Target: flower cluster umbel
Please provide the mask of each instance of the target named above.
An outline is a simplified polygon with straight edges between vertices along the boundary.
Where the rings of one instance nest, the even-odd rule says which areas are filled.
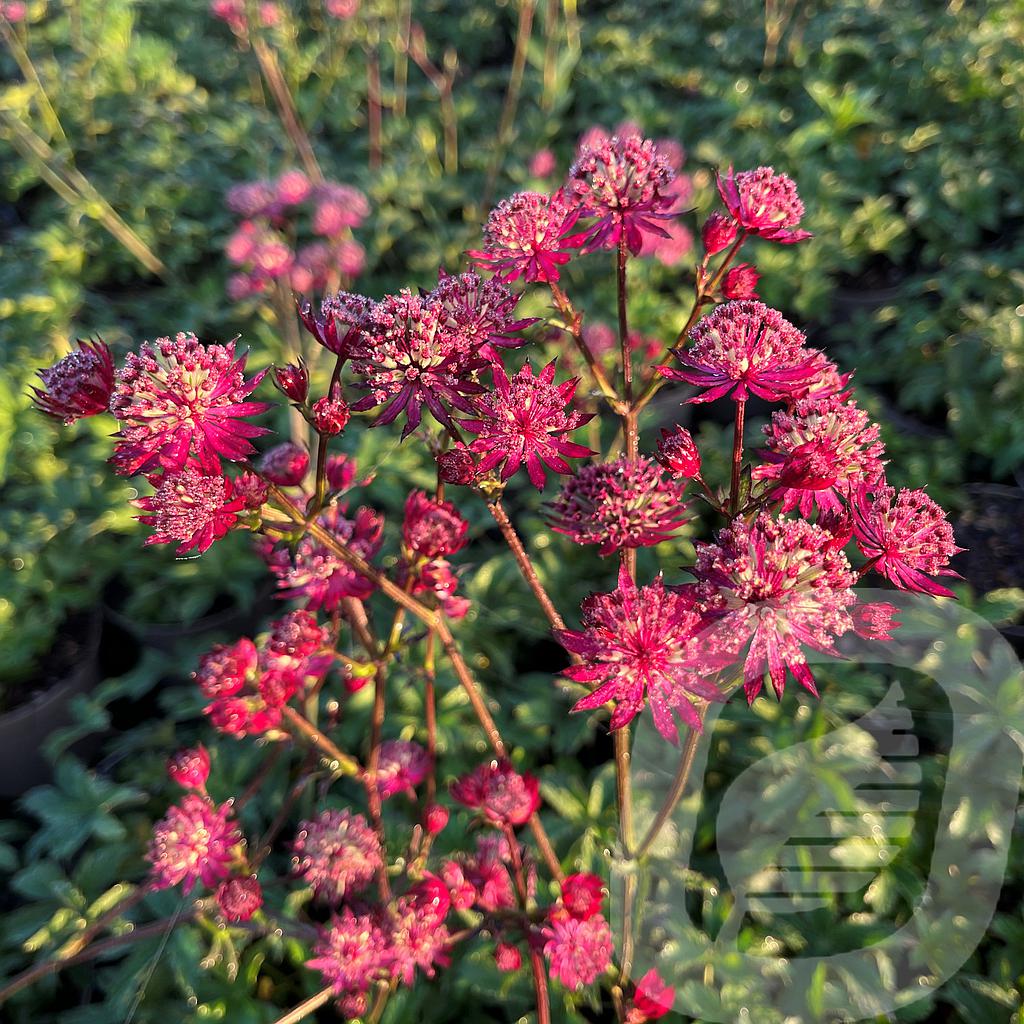
[[[200,658],[192,677],[219,746],[189,748],[171,758],[168,775],[187,792],[154,827],[148,853],[151,887],[210,890],[196,906],[252,933],[292,929],[343,1015],[362,1016],[394,990],[446,968],[459,942],[489,942],[496,970],[530,974],[541,1022],[549,1021],[550,982],[572,993],[606,981],[622,1024],[658,1019],[675,1004],[674,987],[654,970],[636,980],[616,960],[599,857],[567,867],[546,833],[540,769],[527,750],[511,748],[472,668],[472,583],[480,536],[498,532],[571,663],[550,666],[576,692],[571,710],[601,717],[617,733],[646,712],[668,743],[702,730],[707,709],[742,686],[751,703],[766,690],[781,701],[790,677],[813,696],[827,680],[809,666],[851,632],[879,641],[897,627],[891,604],[862,604],[853,587],[869,571],[902,589],[943,596],[957,549],[946,515],[926,493],[894,487],[881,434],[844,373],[783,314],[757,300],[755,265],[736,262],[745,244],[804,242],[803,207],[792,179],[767,167],[718,174],[722,205],[692,234],[680,218],[692,195],[681,146],[624,128],[587,132],[560,187],[511,195],[491,210],[469,267],[378,298],[342,291],[300,309],[302,323],[325,359],[274,367],[273,382],[310,429],[311,444],[280,440],[256,452],[268,403],[252,397],[267,371],[248,376],[244,351],[185,332],[143,343],[117,360],[102,341],[86,342],[41,374],[34,398],[42,412],[67,424],[110,410],[117,423],[111,463],[116,473],[148,479],[153,492],[137,500],[152,543],[177,543],[179,552],[204,551],[232,531],[248,529],[285,606],[263,632],[217,645]],[[242,220],[227,249],[251,288],[289,286],[299,293],[325,286],[351,230],[369,213],[360,194],[289,171],[274,181],[238,185],[228,200]],[[575,626],[566,626],[504,503],[553,481],[546,510],[554,545],[589,547],[611,587],[586,598]],[[665,254],[696,236],[702,245],[690,315],[671,347],[629,329],[628,261]],[[397,428],[394,443],[420,444],[437,473],[418,478],[386,518],[370,471],[341,450],[355,430]],[[671,383],[692,409],[723,402],[733,421],[730,473],[706,480],[702,446],[683,422],[647,434],[639,418],[656,392]],[[585,322],[562,285],[578,260],[596,263],[614,253],[620,331]],[[494,754],[468,763],[438,737],[438,704],[450,684],[459,686]],[[257,776],[242,795],[232,794],[221,760],[238,740],[277,750],[292,771]],[[287,780],[268,833],[250,848],[239,815],[270,776]],[[312,209],[311,230],[327,241],[295,251],[282,239],[287,221]],[[544,326],[517,311],[524,289],[536,286],[558,317]],[[286,849],[292,867],[266,902],[262,881],[273,849]],[[680,536],[710,516],[686,573],[679,573]],[[662,573],[638,576],[637,549],[664,553]],[[363,716],[362,741],[342,749],[338,724]],[[765,415],[762,441],[750,446],[748,405]],[[632,374],[637,352],[658,372]],[[518,350],[530,345],[556,348],[552,358]],[[476,833],[449,827],[453,811]],[[599,428],[609,414],[620,435]],[[536,173],[553,175],[553,156]]]

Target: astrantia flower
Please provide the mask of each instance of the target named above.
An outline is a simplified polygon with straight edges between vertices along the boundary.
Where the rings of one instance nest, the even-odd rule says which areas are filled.
[[[952,591],[930,578],[937,575],[959,578],[959,574],[948,567],[949,559],[963,549],[956,545],[952,528],[943,509],[922,490],[902,489],[897,493],[893,487],[882,486],[872,495],[869,488],[863,488],[854,503],[854,531],[858,546],[870,562],[872,568],[900,589],[947,597],[955,597]]]
[[[726,300],[750,300],[758,298],[757,285],[760,275],[753,265],[745,263],[741,263],[730,269],[726,274],[721,286],[722,294]]]
[[[597,876],[587,873],[568,875],[561,884],[562,904],[567,914],[579,920],[587,920],[597,914],[601,909],[605,894],[603,881]]]
[[[398,793],[405,792],[412,794],[415,788],[425,778],[430,767],[431,759],[426,750],[415,742],[399,740],[391,740],[381,743],[377,771],[377,786],[381,799],[388,799]]]
[[[471,450],[483,456],[478,464],[478,472],[486,472],[501,465],[501,480],[509,480],[525,461],[531,482],[539,489],[543,489],[545,481],[544,466],[557,473],[567,474],[572,471],[565,458],[584,458],[594,453],[590,449],[565,439],[561,436],[585,424],[592,417],[575,410],[567,411],[573,399],[578,382],[578,377],[554,385],[555,364],[552,360],[535,379],[529,361],[511,380],[499,364],[493,366],[494,389],[477,400],[473,418],[463,422],[464,428],[479,436],[470,444]]]
[[[446,951],[451,937],[444,923],[450,904],[449,892],[440,880],[428,877],[418,884],[406,895],[398,899],[389,921],[389,936],[393,960],[392,969],[394,976],[407,985],[413,984],[417,967],[428,977],[434,977],[436,964],[445,965],[450,961]]]
[[[338,915],[333,916],[328,926],[322,930],[313,950],[314,956],[306,965],[322,974],[337,996],[366,992],[375,981],[388,977],[392,963],[391,945],[382,914],[378,911],[356,913],[346,906]]]
[[[189,464],[179,471],[169,471],[152,479],[157,491],[152,495],[137,500],[133,503],[147,514],[136,517],[140,522],[153,528],[154,533],[145,539],[145,545],[178,542],[177,554],[182,556],[194,548],[200,555],[237,525],[240,513],[246,509],[246,498],[235,493],[230,479],[218,473],[208,474],[197,465]]]
[[[293,848],[292,872],[312,886],[317,897],[335,904],[347,895],[361,891],[383,865],[380,843],[376,834],[363,816],[344,810],[325,810],[314,819],[301,822]]]
[[[498,942],[495,948],[495,963],[499,971],[506,973],[514,972],[522,966],[522,956],[518,947],[512,944],[504,942]]]
[[[569,172],[569,187],[579,203],[583,216],[597,216],[597,221],[587,230],[585,241],[586,251],[616,247],[622,238],[634,256],[642,249],[644,233],[665,235],[664,229],[656,222],[671,215],[667,212],[676,197],[668,193],[668,186],[675,176],[674,170],[652,141],[630,135],[623,137],[617,136],[602,144],[582,149]]]
[[[674,714],[697,730],[702,724],[692,699],[721,700],[722,694],[706,676],[709,667],[699,635],[703,621],[692,603],[675,590],[666,588],[660,575],[651,584],[638,588],[624,567],[620,569],[618,589],[606,594],[594,594],[583,603],[582,631],[562,630],[554,634],[563,647],[582,658],[582,663],[563,670],[563,675],[577,682],[596,685],[594,691],[574,704],[573,711],[593,710],[612,700],[615,704],[609,727],[614,730],[629,724],[648,700],[658,732],[673,744],[679,742]]]
[[[559,268],[571,259],[573,240],[566,238],[579,216],[579,209],[560,191],[550,196],[536,192],[524,191],[507,198],[491,211],[483,232],[483,249],[467,253],[476,263],[494,270],[498,280],[508,283],[522,276],[528,282],[558,282]]]
[[[834,641],[853,627],[850,609],[857,600],[852,590],[857,578],[832,533],[804,520],[773,519],[764,511],[750,525],[738,518],[719,534],[717,543],[698,543],[693,592],[711,623],[704,641],[743,662],[743,683],[749,702],[760,693],[767,673],[777,696],[781,697],[788,672],[813,695],[818,694],[803,648],[835,655]]]
[[[703,393],[691,398],[689,402],[710,402],[730,394],[735,401],[744,401],[752,394],[770,401],[780,401],[792,397],[799,388],[806,387],[813,378],[816,368],[812,351],[804,348],[805,336],[778,312],[754,300],[724,303],[697,323],[690,333],[693,346],[676,354],[685,367],[681,371],[663,366],[656,367],[663,377],[689,383],[704,389]]]
[[[790,404],[803,399],[824,398],[845,392],[853,375],[853,371],[841,372],[838,366],[821,351],[813,348],[807,348],[810,354],[812,372],[807,380],[794,389],[787,399]],[[844,393],[842,397],[848,397]]]
[[[380,406],[384,407],[375,425],[391,424],[404,411],[406,419],[403,438],[419,427],[423,405],[444,426],[455,427],[450,408],[468,413],[473,409],[466,398],[485,390],[475,379],[475,372],[486,365],[486,359],[470,349],[467,340],[445,327],[450,313],[436,299],[415,295],[408,290],[386,297],[372,309],[368,322],[353,344],[351,356],[353,372],[363,380],[356,385],[371,392],[352,406],[353,411],[363,411]]]
[[[198,669],[192,675],[205,697],[213,699],[231,697],[241,691],[256,670],[258,661],[258,652],[252,640],[244,637],[230,645],[218,645],[201,657]]]
[[[655,545],[670,538],[685,521],[684,485],[666,477],[662,468],[649,459],[621,457],[615,461],[586,465],[567,481],[550,507],[550,522],[553,529],[568,536],[577,544],[600,544],[599,555],[606,556],[623,549]]]
[[[265,645],[264,664],[277,669],[302,669],[311,657],[330,645],[330,632],[318,623],[315,615],[308,611],[299,609],[291,611],[271,624],[270,633]]]
[[[246,354],[236,357],[234,343],[202,345],[194,334],[179,333],[174,339],[164,338],[142,344],[138,354],[130,353],[116,376],[116,385],[109,410],[122,422],[113,462],[118,472],[129,475],[162,467],[180,471],[192,456],[208,472],[218,471],[220,458],[239,462],[254,452],[248,439],[266,433],[266,429],[244,422],[244,418],[264,412],[270,405],[246,400],[262,379],[263,373],[247,380],[244,376]]]
[[[519,332],[537,322],[535,318],[516,319],[515,312],[520,296],[512,293],[497,277],[484,281],[474,271],[450,276],[442,272],[438,284],[431,294],[431,298],[439,303],[443,319],[443,327],[454,335],[456,346],[473,355],[481,355],[491,360],[499,359],[497,349],[511,349],[521,347],[527,340]]]
[[[78,341],[78,347],[50,367],[37,372],[44,387],[33,387],[34,401],[40,411],[69,425],[79,419],[107,411],[114,385],[114,366],[109,346],[98,340],[93,342]]]
[[[463,853],[442,865],[441,874],[450,894],[452,904],[457,910],[474,907],[486,913],[517,907],[517,899],[509,868],[513,856],[505,835],[492,834],[478,837],[475,853]],[[535,872],[527,858],[525,849],[521,847],[520,854],[527,866],[527,893],[532,896],[535,886]]]
[[[309,468],[309,455],[307,451],[296,444],[286,441],[275,446],[263,454],[259,461],[259,469],[270,481],[279,486],[287,487],[301,484]]]
[[[333,612],[345,597],[364,599],[373,592],[373,584],[307,533],[292,552],[287,546],[263,545],[261,550],[269,567],[277,578],[282,594],[291,598],[305,598],[308,610]],[[362,506],[351,520],[345,516],[345,505],[332,505],[318,517],[318,523],[335,536],[350,549],[367,560],[372,559],[383,543],[383,520],[374,510]]]
[[[340,383],[336,382],[332,386],[329,395],[324,396],[315,401],[311,407],[310,422],[313,427],[320,435],[330,437],[342,433],[350,418],[352,412],[342,396]]]
[[[454,799],[468,807],[480,810],[486,819],[498,825],[518,826],[527,822],[540,805],[538,780],[528,773],[518,774],[506,758],[485,763],[452,784],[451,793]]]
[[[220,885],[216,893],[217,904],[221,912],[228,921],[235,923],[249,921],[263,904],[263,895],[261,886],[255,876],[231,878]]]
[[[731,169],[724,175],[718,175],[717,181],[719,193],[732,216],[747,233],[785,244],[790,244],[812,237],[809,231],[796,229],[804,213],[804,207],[799,198],[795,183],[786,175],[776,172],[770,167],[760,167],[750,171],[735,172]]]
[[[340,292],[324,299],[321,305],[321,315],[317,316],[308,302],[299,306],[299,315],[305,329],[327,350],[344,358],[348,357],[362,330],[368,323],[375,304],[369,297],[349,292]]]
[[[211,889],[230,874],[230,866],[241,835],[231,817],[231,805],[227,802],[218,808],[199,795],[190,792],[178,805],[171,806],[164,818],[155,825],[147,854],[151,869],[152,885],[157,889],[170,888],[183,882],[185,892],[190,892],[198,881]]]
[[[633,1006],[627,1013],[626,1024],[644,1024],[649,1021],[657,1020],[666,1015],[672,1008],[675,1001],[675,990],[663,981],[656,969],[652,968],[637,982]]]
[[[187,789],[204,790],[209,776],[211,763],[209,753],[201,744],[196,747],[180,750],[168,761],[167,769],[169,778],[178,785]]]
[[[879,438],[880,429],[853,400],[844,401],[840,395],[825,398],[804,400],[797,403],[793,411],[777,410],[765,430],[768,447],[762,456],[769,462],[752,470],[754,479],[777,481],[771,497],[783,499],[782,512],[797,508],[804,517],[810,516],[814,505],[824,511],[838,512],[842,501],[863,484],[871,486],[882,476],[884,447]]]
[[[468,523],[450,502],[437,500],[428,496],[422,491],[412,491],[406,501],[402,531],[403,546],[412,554],[428,560],[451,555],[465,547]]]
[[[710,214],[702,228],[702,242],[707,256],[713,256],[726,249],[735,242],[738,232],[738,227],[736,221],[717,211]]]
[[[472,482],[476,476],[477,471],[476,462],[471,451],[464,444],[458,443],[450,449],[438,455],[436,459],[439,479],[445,483],[457,485],[466,485]]]
[[[610,966],[613,949],[613,945],[610,927],[602,915],[597,914],[585,920],[559,915],[550,918],[541,931],[545,941],[543,952],[549,962],[551,975],[569,989],[574,990],[590,984]]]

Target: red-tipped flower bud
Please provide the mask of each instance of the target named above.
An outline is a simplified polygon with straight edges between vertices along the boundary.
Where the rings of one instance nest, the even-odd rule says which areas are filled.
[[[427,832],[431,835],[437,835],[446,828],[449,818],[449,810],[440,804],[432,804],[426,809],[424,822]]]
[[[209,777],[210,769],[210,757],[204,746],[200,745],[194,748],[184,749],[175,754],[169,761],[167,765],[168,776],[172,781],[186,789],[203,790]]]
[[[657,446],[655,457],[660,465],[677,477],[693,478],[700,474],[701,457],[698,449],[689,431],[677,424],[674,433],[662,428],[662,437]]]
[[[465,445],[457,444],[451,449],[439,455],[436,460],[438,468],[438,475],[442,482],[455,485],[466,485],[472,482],[476,475],[476,463],[469,449]]]
[[[754,265],[740,264],[728,271],[722,284],[722,292],[725,298],[732,300],[750,300],[759,298],[756,288],[760,276]]]
[[[274,369],[273,374],[275,383],[279,390],[288,398],[295,403],[302,404],[306,401],[309,389],[309,375],[305,362],[300,358],[296,364],[288,364]]]
[[[702,240],[705,251],[709,256],[714,255],[724,250],[734,242],[737,236],[738,226],[734,220],[726,215],[716,211],[711,214],[705,222],[702,231]]]
[[[222,914],[231,922],[241,922],[250,920],[263,904],[263,896],[260,884],[254,876],[232,878],[222,883],[217,890],[216,899]]]
[[[322,435],[334,436],[341,433],[349,421],[351,413],[349,407],[342,397],[340,385],[336,383],[332,388],[330,395],[319,399],[313,404],[311,417],[314,428]]]
[[[502,942],[497,944],[495,951],[495,957],[496,965],[501,972],[512,972],[518,970],[522,964],[522,956],[518,947],[511,944]]]

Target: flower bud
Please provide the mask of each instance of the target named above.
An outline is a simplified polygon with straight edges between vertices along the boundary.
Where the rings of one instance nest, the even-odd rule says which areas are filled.
[[[263,896],[260,884],[254,876],[232,878],[222,883],[217,890],[216,899],[222,914],[231,922],[241,922],[250,920],[263,904]]]
[[[737,235],[738,227],[735,221],[726,215],[716,211],[711,214],[705,222],[702,231],[702,240],[705,251],[709,256],[714,255],[724,250],[734,242]]]
[[[657,446],[655,457],[658,463],[675,476],[689,478],[698,476],[701,468],[701,456],[689,431],[677,424],[674,434],[662,428],[662,437]]]
[[[168,776],[175,783],[186,789],[204,790],[210,771],[210,757],[204,746],[200,745],[194,748],[184,749],[175,754],[169,761],[167,765]]]
[[[740,264],[728,271],[722,284],[722,292],[725,298],[732,300],[749,300],[758,298],[756,287],[760,276],[756,268],[749,264]]]
[[[288,364],[274,369],[274,381],[279,390],[292,401],[299,404],[303,404],[308,396],[309,384],[309,375],[305,362],[300,358],[296,364]]]
[[[495,951],[495,958],[496,964],[499,970],[506,973],[518,970],[522,964],[522,958],[521,953],[518,947],[509,943],[502,942],[497,944]]]
[[[432,804],[426,809],[425,816],[425,827],[427,832],[432,836],[440,833],[447,825],[449,818],[449,811],[444,806],[437,804]]]
[[[347,404],[341,396],[340,384],[335,384],[332,388],[330,395],[319,399],[312,405],[311,418],[314,428],[322,435],[332,436],[340,434],[345,428],[350,418],[351,413]]]
[[[439,477],[444,483],[456,485],[466,485],[472,482],[476,475],[476,466],[475,461],[470,451],[465,445],[458,444],[451,449],[438,455],[436,459]]]

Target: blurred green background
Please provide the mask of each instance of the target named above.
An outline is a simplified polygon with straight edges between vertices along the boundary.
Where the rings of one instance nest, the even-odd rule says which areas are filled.
[[[282,86],[326,176],[364,191],[371,214],[355,233],[367,263],[354,288],[375,296],[400,286],[431,286],[439,267],[462,267],[491,202],[521,187],[554,188],[586,129],[635,121],[647,136],[678,141],[693,185],[691,231],[714,204],[713,169],[771,164],[797,180],[814,240],[793,248],[760,244],[744,254],[762,271],[761,292],[855,376],[859,398],[882,423],[895,483],[923,487],[951,510],[963,545],[961,598],[1019,640],[1024,577],[1024,270],[1024,58],[1024,12],[1014,0],[966,3],[771,0],[767,3],[384,0],[335,7],[320,0],[249,6],[256,28],[235,32],[200,0],[29,0],[23,18],[0,19],[0,711],[15,706],[47,681],[51,655],[71,627],[87,633],[96,608],[106,609],[99,686],[75,703],[75,724],[52,737],[47,750],[63,764],[54,785],[32,791],[0,824],[0,975],[12,973],[98,910],[111,885],[138,877],[147,818],[168,801],[160,770],[166,751],[195,732],[199,706],[186,681],[197,654],[216,637],[239,633],[266,592],[264,572],[243,537],[231,536],[201,560],[175,561],[168,550],[141,550],[143,532],[132,519],[133,485],[106,471],[110,423],[99,418],[62,430],[33,411],[26,395],[36,369],[65,353],[73,337],[100,335],[117,350],[182,329],[222,341],[240,334],[257,366],[280,356],[290,327],[266,298],[229,299],[226,244],[238,222],[223,199],[229,187],[304,165],[280,116]],[[584,861],[594,863],[612,827],[609,779],[584,721],[563,722],[567,701],[549,685],[560,655],[543,647],[543,626],[477,510],[474,560],[467,580],[477,668],[515,712],[508,732],[527,749],[551,752],[544,793],[568,821],[554,830],[564,840],[585,829]],[[135,1020],[269,1021],[303,993],[287,942],[246,956],[238,983],[196,967],[211,938],[182,928],[151,977]],[[1024,852],[1016,842],[1004,901],[989,938],[959,979],[900,1020],[1017,1021],[1024,967]],[[45,984],[9,1008],[10,1020],[107,1024],[125,1018],[154,950],[146,945],[122,963]],[[513,1020],[529,1003],[528,986],[503,982],[482,959],[445,976],[443,1001],[413,997],[389,1010],[388,1020]],[[521,490],[513,503],[561,608],[607,582],[607,565],[543,532],[536,497]],[[631,318],[641,334],[670,339],[688,314],[692,259],[637,264]],[[350,431],[344,443],[377,478],[371,499],[394,516],[410,483],[429,481],[423,454],[387,432]],[[615,316],[608,271],[595,256],[568,274],[567,289],[593,322]],[[754,756],[777,723],[737,712],[721,787]],[[441,722],[454,766],[473,756],[464,709],[453,698]],[[649,569],[682,565],[692,531],[641,561]],[[243,785],[259,754],[237,748],[220,768]],[[475,1009],[481,992],[506,984],[504,1008]],[[944,714],[941,698],[923,690],[915,696],[922,714]],[[373,81],[379,76],[380,136],[371,140]],[[557,171],[539,179],[534,154],[551,151]],[[927,871],[927,850],[913,850],[904,870]],[[539,653],[530,664],[515,658],[525,636]],[[697,425],[712,450],[720,428],[712,420]],[[523,308],[544,316],[542,298],[530,297]],[[883,680],[867,678],[865,693],[884,692]]]

